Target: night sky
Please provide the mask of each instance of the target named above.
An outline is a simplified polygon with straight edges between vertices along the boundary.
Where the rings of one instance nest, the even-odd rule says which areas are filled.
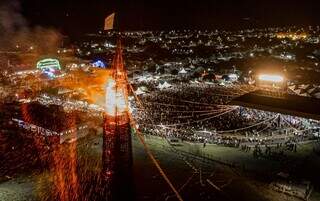
[[[90,32],[96,32],[103,27],[103,19],[109,14],[116,10],[118,16],[117,21],[122,30],[149,30],[172,29],[212,29],[221,28],[225,29],[253,27],[278,26],[303,25],[313,25],[320,24],[320,5],[319,1],[272,0],[206,0],[208,1],[197,0],[97,0],[12,0],[21,5],[19,10],[30,26],[38,25],[55,27],[66,34],[78,34]]]

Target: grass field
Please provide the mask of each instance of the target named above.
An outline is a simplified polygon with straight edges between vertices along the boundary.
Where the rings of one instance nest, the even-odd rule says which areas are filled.
[[[238,201],[276,201],[289,200],[295,201],[296,199],[273,191],[268,188],[268,184],[246,176],[242,172],[216,162],[208,162],[183,156],[171,150],[169,145],[164,139],[153,136],[145,136],[145,140],[157,160],[173,184],[179,191],[185,200],[195,200],[204,201],[208,200],[223,201],[237,200]],[[137,137],[133,136],[133,167],[136,201],[176,200],[171,190],[151,161],[142,146]],[[0,200],[26,201],[27,200],[47,200],[50,198],[45,196],[50,193],[50,182],[48,179],[51,173],[47,171],[30,175],[21,175],[8,181],[0,183]],[[246,153],[239,150],[239,149],[214,145],[207,145],[204,149],[202,144],[193,144],[185,142],[178,146],[174,147],[180,150],[202,156],[211,157],[217,160],[227,161],[229,163],[244,163],[251,168],[256,168],[259,170],[276,169],[278,164],[272,164],[268,159],[256,159],[252,157],[252,153]],[[84,176],[88,173],[98,174],[101,170],[102,146],[102,136],[100,135],[86,137],[77,141],[78,164],[83,164],[87,170]],[[304,145],[307,147],[301,147],[301,153],[300,157],[306,157],[310,152],[310,146]],[[319,201],[319,193],[314,193],[310,200],[315,201]],[[216,187],[212,186],[208,181],[212,182]],[[294,153],[292,157],[298,157]]]

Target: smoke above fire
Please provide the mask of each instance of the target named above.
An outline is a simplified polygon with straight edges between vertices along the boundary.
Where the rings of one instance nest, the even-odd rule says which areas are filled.
[[[13,52],[17,51],[26,52],[31,52],[37,55],[44,55],[55,54],[57,49],[61,44],[62,36],[56,29],[38,26],[33,27],[29,26],[28,22],[21,13],[21,6],[20,1],[16,0],[1,0],[0,3],[0,52]],[[5,59],[2,55],[2,60]]]

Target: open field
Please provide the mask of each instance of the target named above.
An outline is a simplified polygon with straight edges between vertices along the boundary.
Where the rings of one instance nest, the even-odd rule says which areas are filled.
[[[174,152],[170,149],[170,145],[162,138],[151,136],[146,136],[145,139],[154,155],[173,184],[179,191],[185,200],[225,200],[262,201],[266,200],[275,201],[290,200],[295,201],[296,199],[273,191],[269,189],[267,183],[255,180],[250,177],[245,176],[239,171],[216,162],[210,162],[179,154],[179,152]],[[136,137],[133,137],[133,155],[134,159],[133,168],[136,200],[142,201],[161,200],[176,200],[173,194],[145,152],[141,144]],[[22,175],[7,181],[0,184],[0,196],[2,196],[2,200],[24,201],[29,200],[47,200],[49,198],[46,187],[50,186],[50,172],[44,171],[45,172],[28,175]],[[199,144],[183,143],[182,146],[175,147],[179,150],[189,151],[198,154],[202,152],[217,157],[216,159],[224,159],[231,162],[245,161],[253,167],[258,167],[266,165],[268,160],[255,161],[251,154],[242,152],[236,149],[214,145],[208,145],[204,148]],[[88,136],[77,141],[78,164],[86,164],[82,166],[97,175],[101,170],[102,138],[100,134],[95,136]],[[311,198],[312,201],[317,201],[320,194],[314,193]],[[93,182],[89,187],[96,188]]]

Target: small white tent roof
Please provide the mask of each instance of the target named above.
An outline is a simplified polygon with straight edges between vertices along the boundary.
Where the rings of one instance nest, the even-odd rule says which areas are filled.
[[[310,85],[308,84],[302,84],[302,86],[301,84],[299,88],[304,89],[304,90],[308,88]]]
[[[300,93],[301,95],[302,90],[301,89],[298,89],[294,90],[295,93],[299,95]]]
[[[288,86],[289,89],[293,91],[295,90],[295,85],[290,85],[292,86]]]
[[[183,68],[177,73],[182,74],[186,74],[188,72]]]
[[[316,89],[317,88],[311,88],[307,90],[308,94],[312,94]]]
[[[162,85],[160,82],[158,86],[157,87],[157,88],[162,89],[169,88],[173,86],[165,81]]]
[[[143,77],[139,77],[138,80],[140,82],[147,81],[147,78],[142,76]]]
[[[316,92],[318,93],[314,93],[313,96],[314,97],[320,99],[320,92]]]
[[[172,85],[165,81],[162,86],[165,88],[173,87],[172,86]]]
[[[139,87],[135,92],[136,95],[141,95],[147,93],[144,91]]]
[[[310,96],[306,93],[301,93],[300,96]]]

